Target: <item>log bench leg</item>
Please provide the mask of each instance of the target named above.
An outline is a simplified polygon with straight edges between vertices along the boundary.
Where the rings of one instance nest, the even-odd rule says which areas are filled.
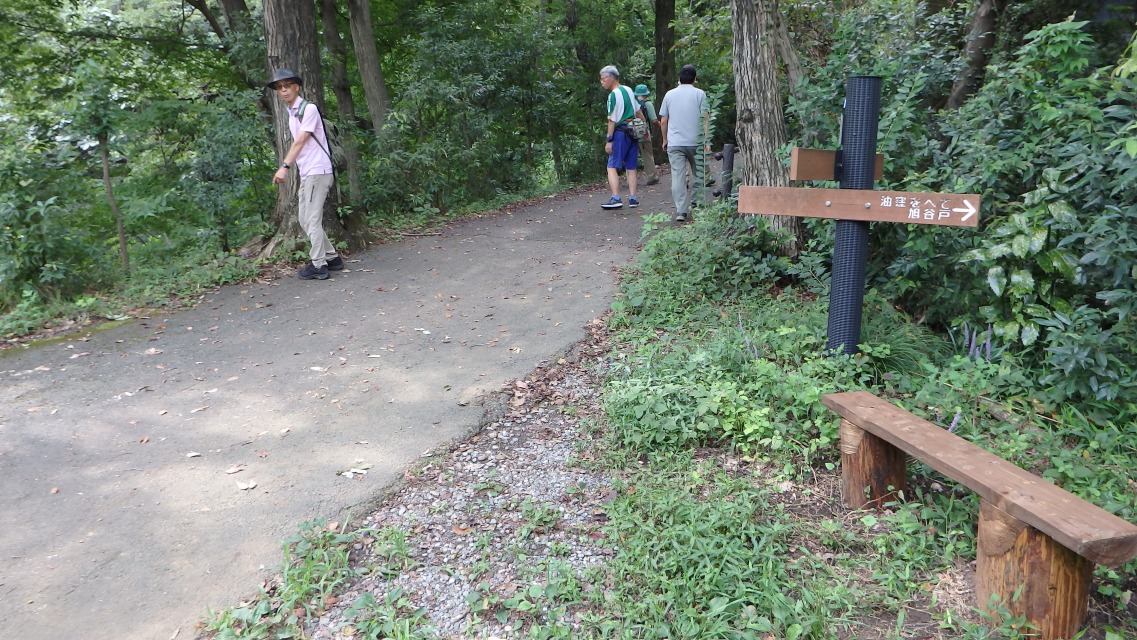
[[[887,502],[895,500],[897,492],[907,492],[907,456],[903,451],[880,438],[865,431],[848,420],[842,419],[839,428],[842,465],[843,492],[846,505],[852,509],[879,508]]]
[[[1050,537],[983,500],[980,507],[977,548],[976,594],[979,606],[986,609],[992,594],[998,594],[1004,606],[1015,616],[1023,616],[1039,629],[1041,640],[1070,639],[1077,633],[1086,618],[1092,575],[1093,563],[1068,549]],[[1022,585],[1022,591],[1017,602],[1012,602],[1012,597]]]

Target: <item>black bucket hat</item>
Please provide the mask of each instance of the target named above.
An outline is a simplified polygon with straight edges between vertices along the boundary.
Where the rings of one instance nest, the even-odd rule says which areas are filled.
[[[299,76],[290,70],[285,68],[281,68],[274,71],[272,79],[265,86],[271,90],[276,90],[275,84],[285,80],[291,80],[297,83],[298,85],[303,86],[303,82],[300,76]]]

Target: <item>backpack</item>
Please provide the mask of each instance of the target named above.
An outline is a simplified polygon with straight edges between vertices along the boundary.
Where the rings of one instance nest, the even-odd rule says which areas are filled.
[[[627,122],[627,129],[630,137],[637,141],[646,139],[648,132],[648,125],[645,120],[638,118],[634,118]]]
[[[344,152],[338,128],[334,123],[329,123],[321,112],[321,118],[329,148],[325,148],[316,137],[316,143],[325,153],[329,158],[332,164],[334,170],[341,170],[346,167],[347,163],[346,153]],[[302,121],[306,109],[310,102],[302,98],[297,111],[297,118]]]
[[[648,133],[648,128],[646,120],[642,120],[634,116],[634,106],[633,108],[633,117],[624,123],[626,126],[625,131],[630,138],[637,141],[645,139]],[[630,90],[625,87],[621,86],[622,92],[624,99],[635,105],[635,100]]]

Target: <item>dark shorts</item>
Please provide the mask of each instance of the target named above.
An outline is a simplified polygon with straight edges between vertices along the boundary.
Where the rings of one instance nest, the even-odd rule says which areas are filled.
[[[636,170],[638,159],[638,143],[628,135],[623,127],[614,131],[614,136],[612,144],[612,153],[608,156],[607,167],[610,168],[632,170]]]

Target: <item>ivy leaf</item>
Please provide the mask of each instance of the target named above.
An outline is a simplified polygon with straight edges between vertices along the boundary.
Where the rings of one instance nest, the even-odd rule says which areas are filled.
[[[996,296],[1001,296],[1006,286],[1006,278],[1004,268],[999,266],[988,269],[987,282]]]
[[[1040,252],[1044,247],[1048,234],[1048,230],[1044,228],[1034,230],[1029,239],[1029,250],[1032,255]]]
[[[1029,346],[1033,344],[1038,339],[1040,332],[1038,325],[1032,322],[1024,324],[1021,330],[1021,338],[1024,345]]]

